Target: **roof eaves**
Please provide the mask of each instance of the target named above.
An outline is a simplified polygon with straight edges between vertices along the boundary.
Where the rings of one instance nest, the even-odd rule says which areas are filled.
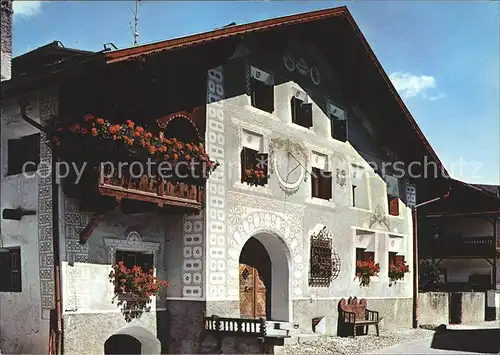
[[[252,23],[222,28],[215,30],[194,35],[158,42],[155,43],[108,52],[106,56],[108,64],[118,62],[153,53],[201,44],[207,42],[230,37],[269,29],[281,26],[314,21],[344,14],[347,12],[347,7],[343,6],[330,9],[321,10],[260,21]]]

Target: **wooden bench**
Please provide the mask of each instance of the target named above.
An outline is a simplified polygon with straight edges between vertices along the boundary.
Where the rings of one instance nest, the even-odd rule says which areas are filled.
[[[367,302],[364,298],[359,301],[355,298],[350,297],[347,302],[344,298],[339,301],[339,325],[344,329],[352,329],[353,336],[355,337],[358,329],[364,329],[364,333],[367,334],[369,325],[375,325],[377,337],[379,334],[379,323],[383,318],[379,317],[379,313],[376,311],[367,310]]]

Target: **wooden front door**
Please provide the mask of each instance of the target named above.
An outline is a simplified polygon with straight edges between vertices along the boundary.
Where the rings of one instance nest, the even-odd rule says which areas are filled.
[[[266,288],[263,281],[256,268],[245,264],[239,264],[239,278],[240,310],[240,316],[243,318],[266,318]]]

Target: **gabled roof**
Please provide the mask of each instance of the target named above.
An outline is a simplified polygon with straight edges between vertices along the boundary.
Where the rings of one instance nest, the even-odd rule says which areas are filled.
[[[108,52],[104,54],[108,64],[120,62],[143,56],[204,44],[215,41],[257,32],[261,32],[282,27],[317,21],[332,18],[341,18],[347,21],[351,29],[356,35],[364,48],[366,54],[370,59],[373,65],[373,69],[377,71],[383,80],[419,139],[425,149],[433,158],[446,177],[448,174],[442,163],[414,119],[376,57],[373,51],[346,6],[293,15],[266,20],[247,24],[225,27],[211,31],[179,38]]]
[[[349,14],[346,6],[287,16],[245,24],[222,28],[211,31],[179,38],[162,41],[150,44],[133,47],[105,53],[108,63],[112,63],[130,59],[140,56],[202,44],[213,41],[270,29],[280,27],[315,21],[329,18]]]

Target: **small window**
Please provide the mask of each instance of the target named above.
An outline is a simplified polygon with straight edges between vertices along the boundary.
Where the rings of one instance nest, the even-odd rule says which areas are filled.
[[[135,266],[140,266],[144,272],[148,272],[149,270],[154,269],[154,254],[148,254],[140,252],[126,251],[116,251],[116,263],[123,261],[124,265],[129,269]]]
[[[337,107],[333,104],[327,100],[327,115],[330,120],[331,124],[331,135],[334,139],[339,140],[344,142],[347,141],[347,122],[346,115],[345,111]]]
[[[0,292],[22,292],[21,277],[21,257],[20,248],[7,248],[6,251],[0,251]]]
[[[250,72],[249,93],[251,97],[251,105],[259,109],[270,113],[274,113],[274,82],[273,75],[252,66],[250,66]]]
[[[399,216],[399,196],[398,179],[392,176],[386,175],[385,178],[387,189],[387,197],[389,214],[395,216]]]
[[[31,172],[36,171],[40,160],[40,134],[37,133],[19,138],[20,139],[8,139],[8,160],[7,175],[14,175],[23,173],[23,167],[25,163],[33,163],[26,165],[24,172]]]
[[[243,147],[240,154],[241,164],[241,182],[244,183],[245,182],[251,185],[262,186],[266,185],[268,182],[268,153],[260,153],[253,149],[247,147]]]
[[[274,86],[265,84],[259,81],[252,79],[251,82],[251,105],[259,109],[270,113],[274,113]]]
[[[399,198],[388,195],[389,213],[390,215],[397,216],[399,215]]]
[[[301,126],[306,128],[310,128],[313,126],[312,121],[312,104],[306,103],[296,97],[292,97],[291,101],[291,105],[292,121],[293,123]]]
[[[327,237],[322,233],[318,233],[320,234],[311,236],[310,263],[309,285],[315,287],[328,287],[332,280],[334,267],[332,257],[332,239]]]
[[[332,198],[332,173],[327,171],[314,167],[312,169],[312,197],[328,200]]]
[[[352,199],[353,207],[356,207],[357,203],[356,205],[356,190],[357,186],[353,184],[352,185]]]

